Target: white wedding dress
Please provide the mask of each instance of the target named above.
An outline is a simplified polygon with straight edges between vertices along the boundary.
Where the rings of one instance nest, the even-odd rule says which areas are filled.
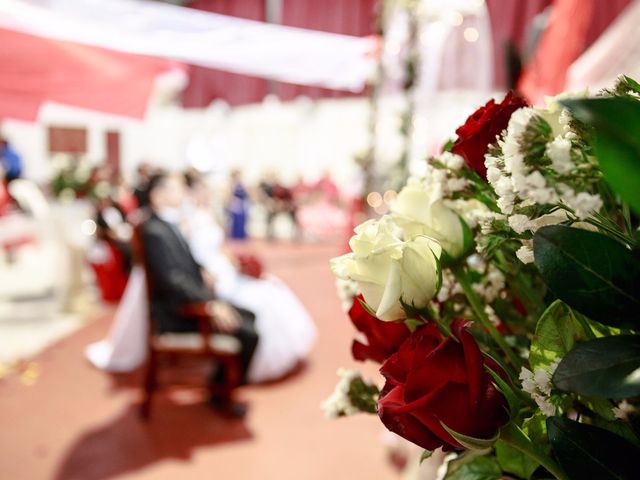
[[[195,259],[216,278],[216,293],[218,298],[251,311],[256,315],[255,326],[259,336],[259,342],[248,371],[248,381],[253,384],[276,379],[286,374],[308,355],[315,341],[317,333],[316,328],[309,314],[297,298],[282,281],[273,276],[262,279],[256,279],[239,274],[233,264],[221,250],[225,235],[220,226],[216,224],[206,211],[196,210],[189,214],[190,226],[189,244]],[[119,305],[108,337],[87,347],[85,353],[90,362],[100,369],[117,372],[130,371],[142,364],[146,357],[147,315],[144,271],[138,267],[134,267],[122,299]]]
[[[197,262],[216,278],[216,294],[218,298],[256,314],[255,326],[259,336],[259,342],[248,372],[248,382],[255,383],[276,379],[287,373],[308,355],[316,339],[316,328],[309,314],[299,300],[283,282],[276,277],[271,275],[258,279],[239,274],[232,262],[223,252],[224,232],[207,210],[196,209],[188,215],[190,231],[188,238],[192,253]]]

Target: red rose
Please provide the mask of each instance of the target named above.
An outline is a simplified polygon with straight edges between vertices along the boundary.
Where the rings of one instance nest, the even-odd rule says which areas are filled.
[[[396,352],[400,344],[410,336],[410,332],[407,326],[402,322],[390,322],[382,321],[369,313],[362,304],[363,300],[362,296],[356,297],[348,314],[354,326],[366,337],[367,345],[355,339],[352,345],[352,354],[355,359],[361,361],[369,359],[381,363],[385,361],[389,356]]]
[[[239,271],[244,275],[249,276],[255,278],[262,278],[263,268],[261,261],[256,256],[249,254],[238,254],[236,258],[237,260]]]
[[[484,162],[484,157],[490,145],[496,142],[496,136],[506,129],[512,114],[520,108],[528,106],[525,100],[509,92],[500,104],[496,104],[493,99],[477,110],[466,120],[465,124],[456,130],[458,137],[451,149],[452,152],[463,157],[467,165],[478,173],[482,178],[486,179],[486,168]]]
[[[443,338],[435,325],[431,323],[415,331],[381,367],[381,373],[386,377],[386,383],[378,402],[378,413],[383,423],[389,430],[430,451],[442,446],[447,451],[462,447],[442,427],[441,422],[456,432],[476,438],[491,438],[508,419],[504,397],[493,385],[491,377],[484,368],[486,361],[475,340],[466,329],[466,323],[456,319],[451,326],[455,338]],[[498,368],[492,363],[492,369]]]

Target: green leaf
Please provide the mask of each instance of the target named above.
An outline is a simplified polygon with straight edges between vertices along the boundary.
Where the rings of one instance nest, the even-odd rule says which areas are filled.
[[[615,416],[613,410],[614,405],[610,400],[606,398],[602,398],[592,397],[581,395],[577,396],[578,401],[588,408],[590,410],[601,417],[605,420],[609,420],[611,421],[615,420]]]
[[[560,363],[552,378],[554,385],[561,390],[578,393],[585,395],[604,398],[621,399],[640,395],[640,336],[634,335],[620,335],[616,336],[598,338],[578,345],[566,355]]]
[[[631,425],[625,421],[619,419],[611,421],[596,417],[597,418],[592,419],[592,424],[609,431],[623,438],[638,447],[640,447],[640,440],[636,435]]]
[[[461,445],[465,448],[470,449],[482,450],[493,446],[500,436],[498,432],[492,437],[487,439],[471,437],[457,432],[451,429],[445,424],[442,422],[440,422],[441,426]]]
[[[494,384],[499,391],[504,395],[506,399],[508,404],[509,413],[510,419],[514,417],[518,414],[519,408],[520,403],[514,390],[507,382],[494,371],[490,367],[485,366],[485,368],[494,380]]]
[[[431,457],[434,451],[424,450],[420,458],[420,464]]]
[[[616,83],[616,90],[620,93],[633,93],[640,94],[640,85],[637,81],[630,77],[626,75],[621,75],[618,79]]]
[[[533,444],[537,446],[543,451],[548,454],[550,450],[546,426],[546,416],[539,410],[534,413],[534,415],[524,420],[522,425],[522,429],[526,436],[530,439]]]
[[[636,213],[640,213],[640,188],[638,188],[638,178],[640,178],[640,102],[628,98],[615,97],[611,98],[592,98],[569,100],[561,102],[579,120],[593,127],[596,135],[594,149],[597,158],[606,180],[620,196],[624,200],[628,202],[630,206]]]
[[[595,337],[599,337],[619,335],[625,333],[625,330],[608,326],[598,322],[591,320],[584,316],[588,325],[591,329]]]
[[[475,243],[474,240],[474,235],[468,224],[464,220],[460,215],[458,220],[460,221],[463,233],[463,255],[469,254],[474,248]]]
[[[349,386],[349,390],[347,393],[350,403],[361,412],[374,414],[377,413],[377,401],[380,391],[376,385],[368,384],[361,378],[354,378]]]
[[[496,451],[496,456],[499,464],[503,471],[514,474],[528,480],[540,464],[519,450],[509,445],[500,439],[495,445]]]
[[[543,369],[547,370],[550,365],[558,358],[562,358],[573,348],[577,340],[584,340],[585,336],[582,327],[573,314],[572,310],[560,300],[556,300],[547,308],[538,321],[530,350],[529,363],[532,370]]]
[[[509,377],[514,384],[518,381],[519,377],[507,363],[498,355],[491,352],[484,352],[485,357],[486,356],[496,363]],[[482,342],[486,337],[478,337],[473,328],[477,325],[473,324],[470,330],[475,339]],[[483,330],[479,333],[487,335]]]
[[[404,322],[408,329],[412,332],[414,331],[421,326],[425,324],[425,322],[421,320],[419,320],[412,318],[410,318],[404,321]]]
[[[468,461],[457,463],[455,460],[449,463],[448,471],[443,480],[498,480],[502,478],[502,473],[500,467],[495,459],[487,456],[476,456]]]
[[[533,240],[535,261],[545,282],[558,298],[590,318],[614,327],[625,327],[640,326],[640,263],[625,246],[602,234],[581,229],[558,225],[541,227],[536,233]]]
[[[563,417],[550,417],[547,421],[547,428],[549,437],[555,457],[570,478],[583,479],[613,480],[634,479],[638,478],[637,460],[640,455],[640,449],[618,436],[606,430],[590,425],[583,424]]]
[[[447,141],[442,148],[442,152],[449,152],[455,143],[453,139],[448,139]]]

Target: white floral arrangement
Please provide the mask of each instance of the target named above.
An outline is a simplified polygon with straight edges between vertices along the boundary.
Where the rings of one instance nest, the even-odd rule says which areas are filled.
[[[532,107],[511,93],[500,104],[492,100],[469,117],[439,157],[429,158],[425,176],[409,179],[390,207],[390,213],[357,226],[350,242],[351,252],[331,261],[332,272],[351,290],[343,298],[358,334],[352,348],[355,359],[379,362],[385,383],[379,391],[369,382],[354,404],[349,393],[359,374],[348,371],[325,407],[332,417],[374,410],[388,429],[424,449],[423,460],[439,449],[449,453],[440,474],[446,478],[632,478],[638,473],[630,460],[640,453],[640,416],[637,412],[640,395],[640,260],[640,84],[623,76],[614,88],[592,97],[586,92],[549,99],[546,107]]]

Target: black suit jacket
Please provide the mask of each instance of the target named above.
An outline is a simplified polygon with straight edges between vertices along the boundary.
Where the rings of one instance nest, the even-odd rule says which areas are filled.
[[[151,312],[160,332],[171,331],[181,332],[198,330],[198,322],[191,318],[185,318],[180,315],[181,306],[187,303],[208,301],[214,299],[214,293],[206,286],[201,273],[201,268],[194,259],[184,239],[174,226],[152,214],[142,227],[142,239],[144,246],[145,261],[149,277]]]

